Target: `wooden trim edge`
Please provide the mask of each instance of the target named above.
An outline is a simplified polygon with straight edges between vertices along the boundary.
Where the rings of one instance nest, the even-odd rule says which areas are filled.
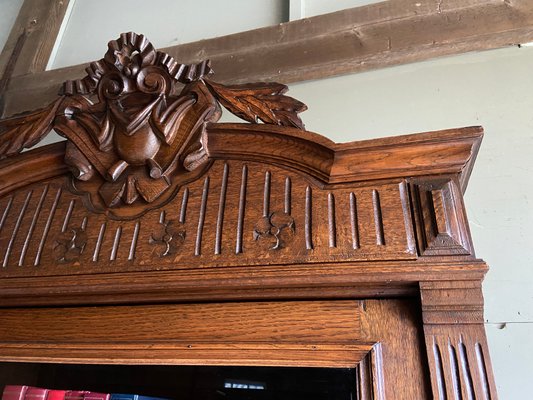
[[[444,263],[411,262],[407,267],[405,262],[393,262],[337,264],[310,264],[283,266],[270,266],[207,268],[184,270],[116,273],[60,276],[47,276],[16,278],[5,278],[0,281],[0,306],[7,307],[19,306],[100,304],[159,303],[178,301],[209,301],[285,299],[356,298],[394,297],[412,295],[418,292],[418,282],[432,282],[442,280],[482,280],[488,268],[482,260],[470,262]]]

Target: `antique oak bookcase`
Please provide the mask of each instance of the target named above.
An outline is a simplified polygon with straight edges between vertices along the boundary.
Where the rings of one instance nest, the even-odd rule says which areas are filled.
[[[482,138],[482,128],[474,127],[340,144],[305,130],[298,115],[306,106],[285,94],[287,87],[273,82],[226,86],[212,80],[209,62],[186,66],[154,48],[144,36],[128,33],[113,41],[103,59],[90,65],[83,80],[67,81],[57,99],[48,107],[0,121],[0,354],[2,383],[49,383],[37,377],[67,374],[68,364],[85,365],[84,376],[91,381],[91,371],[126,371],[131,365],[158,366],[160,377],[177,366],[288,367],[310,371],[319,368],[352,368],[357,399],[497,399],[484,328],[481,283],[488,267],[474,253],[462,197]],[[18,154],[43,138],[52,128],[67,140]],[[218,124],[222,106],[248,122]],[[139,373],[130,387],[147,385]]]

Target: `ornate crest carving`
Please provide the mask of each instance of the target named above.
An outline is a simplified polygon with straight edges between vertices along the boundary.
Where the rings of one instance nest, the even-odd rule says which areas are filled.
[[[77,193],[83,194],[87,205],[95,211],[108,213],[117,218],[132,218],[167,201],[180,185],[197,177],[208,163],[204,133],[206,123],[217,121],[221,114],[220,104],[236,115],[252,123],[260,122],[304,128],[297,114],[307,109],[303,103],[284,95],[288,87],[277,83],[264,83],[227,86],[206,79],[212,71],[208,61],[190,65],[180,64],[167,54],[156,50],[144,36],[129,32],[109,43],[104,59],[91,63],[84,78],[65,82],[58,99],[48,106],[35,112],[0,121],[0,159],[37,144],[52,128],[67,139],[65,162],[72,170],[71,189]]]

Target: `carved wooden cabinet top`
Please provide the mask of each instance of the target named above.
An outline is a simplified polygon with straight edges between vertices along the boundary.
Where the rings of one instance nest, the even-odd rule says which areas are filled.
[[[23,305],[254,298],[341,296],[392,295],[412,291],[418,281],[483,278],[487,266],[474,255],[462,198],[482,136],[482,128],[474,127],[340,144],[305,130],[299,115],[307,106],[284,94],[288,87],[274,82],[227,86],[211,80],[209,61],[186,66],[154,48],[144,36],[129,32],[110,42],[104,58],[91,64],[84,79],[66,82],[58,98],[46,108],[0,121],[0,199],[0,277],[0,299],[0,305]],[[22,149],[36,145],[52,128],[67,140],[17,155]],[[248,123],[218,124],[222,106]]]

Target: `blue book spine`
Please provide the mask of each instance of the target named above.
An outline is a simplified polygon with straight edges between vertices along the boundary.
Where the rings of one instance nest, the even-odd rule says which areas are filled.
[[[135,394],[115,394],[111,393],[110,400],[170,400],[168,399],[155,397],[139,395]]]

